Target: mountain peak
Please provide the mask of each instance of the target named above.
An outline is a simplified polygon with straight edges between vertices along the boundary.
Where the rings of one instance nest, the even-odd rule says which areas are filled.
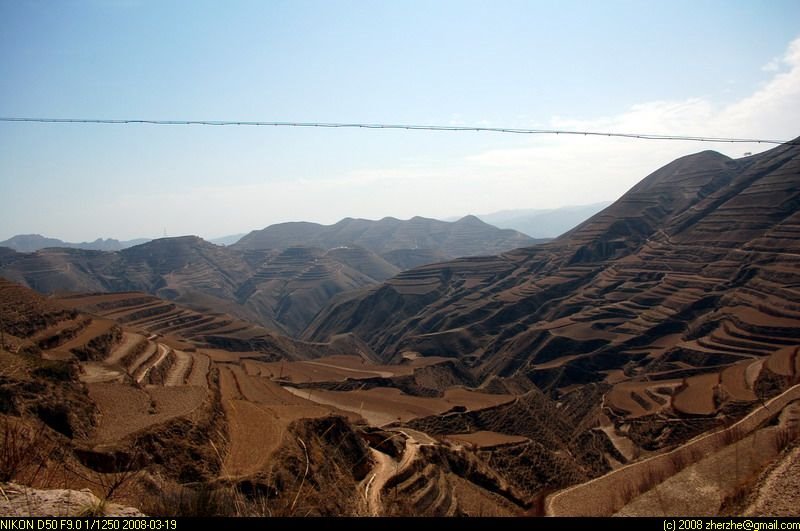
[[[259,231],[253,231],[232,247],[243,250],[282,249],[293,246],[308,246],[329,249],[341,246],[358,245],[380,255],[394,251],[426,249],[442,252],[436,259],[490,254],[535,244],[536,240],[519,232],[499,229],[482,221],[474,216],[467,216],[456,222],[447,222],[419,216],[406,220],[399,220],[391,217],[375,220],[345,218],[334,225],[320,225],[302,228],[273,225]]]
[[[456,221],[455,223],[460,224],[486,225],[488,225],[475,215],[469,214]]]

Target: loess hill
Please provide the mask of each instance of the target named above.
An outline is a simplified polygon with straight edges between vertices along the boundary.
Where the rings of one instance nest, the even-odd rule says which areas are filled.
[[[247,235],[236,245],[229,247],[216,246],[197,237],[164,238],[114,252],[66,248],[49,248],[30,253],[22,253],[7,249],[0,251],[0,276],[45,293],[61,292],[142,291],[188,305],[200,310],[223,311],[285,334],[297,336],[332,298],[342,293],[377,284],[412,266],[445,260],[460,254],[485,254],[531,244],[534,240],[514,231],[497,229],[474,218],[466,218],[454,223],[415,218],[408,221],[389,219],[374,221],[348,219],[329,227],[300,223],[277,225]],[[325,233],[312,236],[309,227]]]
[[[468,366],[480,381],[495,375],[523,377],[541,388],[554,390],[578,383],[610,381],[621,376],[683,377],[768,355],[797,342],[800,264],[800,148],[794,144],[736,161],[714,152],[704,152],[678,159],[648,176],[615,203],[553,242],[494,256],[450,261],[409,270],[364,293],[353,295],[319,314],[304,336],[317,341],[343,331],[358,335],[387,361],[398,359],[404,351],[457,358]]]
[[[368,249],[404,270],[416,258],[418,262],[412,265],[429,264],[428,257],[440,260],[465,256],[486,255],[534,244],[540,241],[514,230],[496,228],[471,215],[454,222],[447,222],[417,216],[408,220],[400,220],[389,217],[375,221],[371,220],[347,218],[329,226],[305,222],[282,223],[249,233],[232,246],[242,250],[283,248],[295,245],[313,246],[327,249],[353,245]],[[399,259],[404,261],[402,266],[398,264]],[[427,251],[426,255],[419,251]]]
[[[303,337],[320,342],[335,333],[352,333],[366,342],[387,364],[413,355],[448,357],[462,363],[478,385],[531,386],[544,392],[559,408],[580,403],[594,412],[568,420],[576,438],[605,434],[601,469],[612,470],[656,452],[675,449],[666,466],[657,460],[632,467],[628,473],[609,473],[609,492],[621,493],[614,499],[592,490],[577,489],[547,506],[549,514],[609,514],[624,509],[630,500],[688,464],[709,457],[691,467],[731,467],[736,476],[706,487],[718,497],[702,502],[702,511],[732,510],[727,497],[739,500],[773,451],[751,449],[753,469],[742,470],[728,462],[737,454],[729,443],[747,435],[747,444],[783,437],[768,430],[796,432],[800,335],[800,187],[800,146],[791,144],[736,161],[709,150],[679,159],[652,173],[611,206],[552,242],[491,257],[467,258],[411,269],[370,290],[343,297],[317,316]],[[785,411],[780,421],[759,405],[772,396]],[[723,429],[699,446],[688,443],[693,437]],[[642,502],[632,514],[657,514],[659,509]],[[423,425],[429,434],[442,430],[442,418]],[[670,507],[673,515],[687,509],[679,503]],[[588,503],[586,496],[591,493],[598,500]],[[751,420],[738,420],[753,410]],[[509,434],[520,430],[494,429]],[[483,428],[476,423],[467,432]],[[664,492],[650,498],[662,500]]]
[[[511,444],[523,448],[526,454],[562,467],[529,477],[535,486],[562,468],[570,473],[559,482],[587,477],[580,465],[569,464],[525,437],[504,436],[487,430],[450,439],[429,435],[410,423],[424,424],[454,412],[473,416],[487,427],[520,424],[512,418],[524,408],[543,418],[550,411],[546,398],[533,392],[519,399],[509,394],[465,389],[463,368],[447,359],[421,358],[384,366],[366,347],[343,336],[328,344],[307,344],[267,334],[260,328],[221,314],[205,315],[142,293],[89,294],[47,298],[14,283],[0,280],[0,449],[0,484],[5,492],[25,492],[23,485],[44,489],[88,489],[108,503],[98,510],[115,511],[119,502],[152,515],[228,515],[519,514],[526,509],[528,490],[509,483],[477,450],[496,447],[513,464]],[[543,434],[558,444],[566,444],[566,428],[558,423],[553,427],[537,427],[531,433]],[[5,500],[13,514],[37,513],[24,496]],[[57,517],[87,511],[88,507],[59,505]]]
[[[349,263],[363,275],[390,273],[375,251],[362,247],[225,250],[193,238],[162,240],[113,254],[55,250],[25,255],[1,250],[0,266],[43,291],[56,290],[63,277],[86,290],[131,290],[130,282],[173,301],[138,292],[65,294],[46,298],[11,282],[0,282],[0,309],[5,337],[0,368],[0,411],[5,422],[44,423],[64,455],[44,468],[81,472],[62,479],[71,488],[83,486],[78,477],[97,478],[90,486],[99,496],[110,479],[132,470],[136,479],[115,498],[151,514],[197,514],[199,504],[216,514],[341,515],[526,515],[796,514],[796,491],[785,471],[796,469],[800,412],[800,146],[787,145],[738,161],[707,151],[679,159],[651,174],[611,206],[553,242],[492,256],[466,257],[407,270],[366,289],[339,293],[315,317],[298,341],[241,320],[227,302],[231,293],[253,297],[281,271],[311,255]],[[187,279],[204,294],[188,309],[178,301],[191,298]],[[40,484],[23,470],[12,475],[17,481]],[[56,261],[59,253],[83,258]]]

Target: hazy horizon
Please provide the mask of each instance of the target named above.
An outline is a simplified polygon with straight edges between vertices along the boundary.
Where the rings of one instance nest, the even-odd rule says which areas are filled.
[[[377,221],[387,218],[393,218],[402,221],[407,221],[415,217],[423,217],[448,222],[456,221],[468,216],[484,217],[506,212],[517,211],[523,212],[532,210],[543,211],[578,208],[614,202],[610,200],[587,204],[575,205],[564,205],[552,208],[532,209],[506,209],[490,212],[469,212],[458,216],[446,217],[419,216],[415,215],[404,218],[399,218],[395,216],[385,216],[369,218],[353,216],[346,216],[329,223],[325,223],[307,219],[290,219],[277,221],[267,225],[245,228],[230,233],[215,235],[201,234],[197,232],[190,232],[179,234],[162,233],[152,236],[145,235],[128,238],[119,238],[112,235],[99,235],[77,240],[64,238],[57,235],[31,232],[18,232],[4,237],[0,234],[0,243],[16,236],[25,236],[36,235],[59,240],[70,243],[91,243],[98,239],[106,240],[111,239],[122,241],[129,241],[141,239],[154,239],[188,236],[198,236],[208,241],[215,240],[237,235],[244,235],[255,230],[260,230],[272,225],[287,223],[298,223],[303,222],[316,223],[329,226],[345,219],[362,219],[370,221]]]
[[[800,19],[800,2],[750,2],[508,2],[234,2],[10,2],[0,3],[0,117],[278,120],[462,125],[790,139],[800,135],[800,32],[792,21]],[[766,144],[729,144],[463,132],[172,126],[0,123],[0,239],[31,232],[75,242],[111,237],[122,240],[192,233],[212,239],[293,219],[331,224],[345,217],[407,219],[416,215],[440,219],[474,213],[587,204],[616,199],[652,171],[678,157],[712,148],[734,158],[773,147]]]

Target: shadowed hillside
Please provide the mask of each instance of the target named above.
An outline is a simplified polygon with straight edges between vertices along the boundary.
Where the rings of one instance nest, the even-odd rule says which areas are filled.
[[[735,161],[715,152],[703,152],[676,160],[646,178],[615,203],[554,242],[493,257],[460,260],[409,270],[363,295],[347,298],[318,316],[305,336],[321,340],[332,333],[353,332],[367,340],[386,360],[396,359],[403,350],[456,357],[468,363],[479,376],[523,374],[543,387],[558,387],[577,382],[602,380],[609,371],[625,368],[628,373],[673,370],[729,363],[750,355],[772,352],[792,338],[797,296],[791,287],[798,262],[795,228],[800,200],[798,146],[783,146],[753,157]]]
[[[252,233],[236,245],[220,247],[195,236],[158,239],[113,253],[69,248],[49,248],[30,253],[19,253],[6,249],[0,257],[0,275],[44,293],[61,292],[142,291],[192,306],[196,309],[225,312],[260,324],[274,331],[298,336],[322,308],[338,295],[377,284],[411,267],[445,260],[460,254],[483,254],[529,244],[535,241],[515,231],[502,231],[469,217],[451,224],[418,218],[405,222],[388,218],[379,222],[348,219],[330,227],[306,223],[283,224]]]
[[[114,253],[56,248],[30,253],[5,252],[0,260],[0,275],[45,293],[66,291],[79,292],[99,292],[142,291],[191,306],[202,311],[225,312],[260,324],[274,331],[292,334],[301,331],[320,309],[336,294],[374,284],[395,275],[399,270],[376,255],[360,248],[334,249],[328,252],[312,248],[290,248],[281,252],[259,251],[242,252],[210,244],[196,236],[160,239]]]
[[[369,249],[346,244],[326,251],[311,247],[239,250],[217,247],[195,237],[161,240],[117,253],[57,249],[28,254],[0,251],[2,269],[47,292],[62,283],[119,291],[138,286],[167,299],[136,292],[66,294],[45,298],[3,280],[0,286],[5,365],[0,365],[0,397],[7,418],[31,426],[41,422],[68,439],[66,456],[45,466],[61,471],[66,464],[86,477],[121,472],[119,463],[135,463],[139,491],[118,499],[152,514],[195,514],[178,499],[216,495],[213,514],[245,514],[382,515],[657,514],[765,511],[762,498],[745,498],[756,489],[785,489],[788,448],[800,433],[800,296],[793,287],[800,284],[800,148],[788,145],[738,161],[707,151],[679,159],[648,176],[614,204],[553,242],[493,256],[466,257],[400,272]],[[303,307],[324,304],[330,280],[353,283],[394,274],[377,287],[327,295],[334,302],[317,314],[301,341],[282,337],[234,316],[227,307],[249,312],[264,303],[281,322],[301,327]],[[273,298],[286,285],[298,291],[292,300]],[[72,476],[64,481],[73,488],[82,484]],[[37,484],[16,470],[12,476]]]

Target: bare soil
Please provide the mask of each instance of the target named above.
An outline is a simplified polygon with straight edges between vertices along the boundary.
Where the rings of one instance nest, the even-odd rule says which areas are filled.
[[[479,431],[471,433],[448,434],[443,437],[446,439],[461,444],[472,446],[479,448],[489,448],[504,445],[514,444],[527,441],[526,437],[511,435],[488,431]]]
[[[106,443],[118,441],[133,433],[177,417],[187,415],[200,408],[206,399],[207,391],[203,388],[192,386],[184,386],[167,388],[151,387],[146,389],[138,388],[126,384],[110,383],[95,383],[87,385],[90,397],[97,405],[99,412],[99,421],[92,439],[97,443]]]

